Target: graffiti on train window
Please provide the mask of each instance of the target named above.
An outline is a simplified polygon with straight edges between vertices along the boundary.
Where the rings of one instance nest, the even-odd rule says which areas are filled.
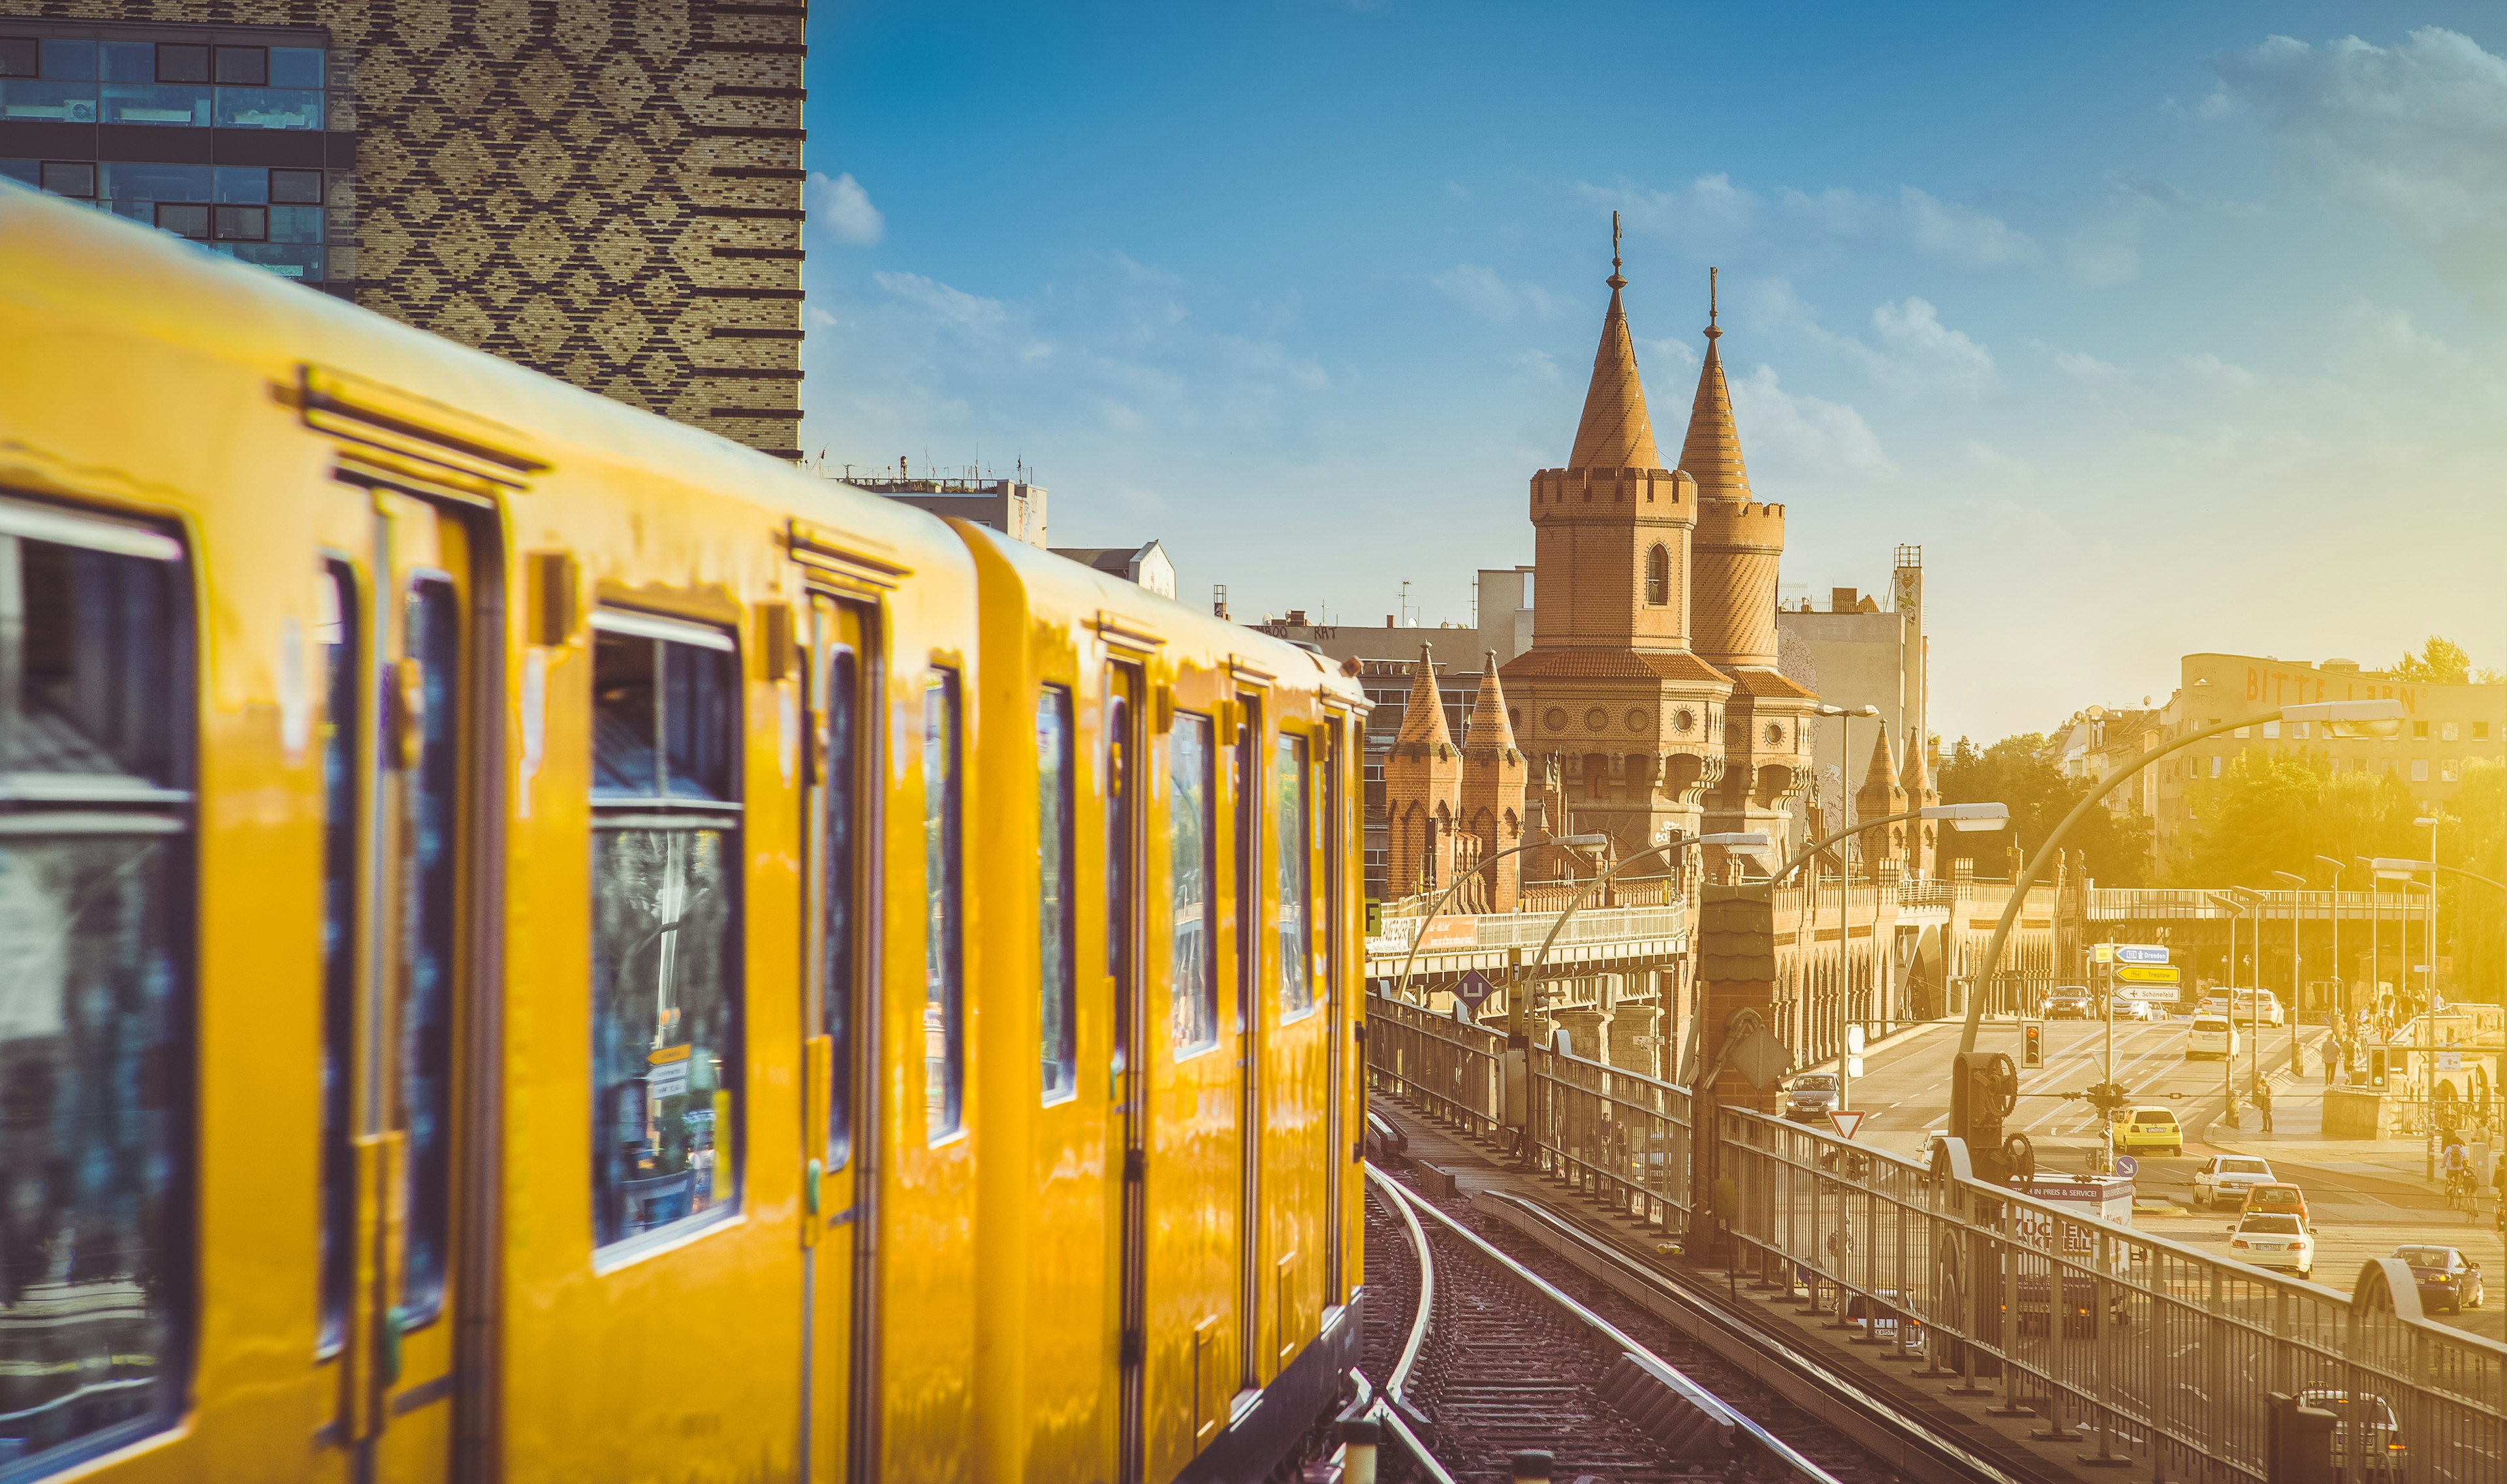
[[[179,547],[155,533],[0,501],[0,1466],[63,1466],[171,1424],[181,1404],[188,1347],[192,1052],[186,915],[189,847],[187,739],[189,659]]]
[[[1181,1054],[1215,1046],[1218,1033],[1211,937],[1212,922],[1211,883],[1214,843],[1212,724],[1208,717],[1179,711],[1168,742],[1173,785],[1169,829],[1171,933],[1170,1014],[1174,1046]]]
[[[596,1241],[606,1246],[729,1212],[738,1194],[737,1138],[743,1067],[743,1012],[737,945],[739,839],[736,817],[718,806],[736,802],[736,660],[729,638],[697,626],[605,610],[596,616],[593,885],[593,1172]]]

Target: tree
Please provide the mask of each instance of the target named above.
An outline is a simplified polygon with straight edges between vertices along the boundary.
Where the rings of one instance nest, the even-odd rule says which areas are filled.
[[[2406,653],[2393,670],[2398,678],[2418,683],[2462,684],[2467,682],[2471,669],[2469,656],[2459,643],[2433,633],[2427,639],[2419,655]]]
[[[1960,738],[1941,769],[1938,785],[1944,803],[2001,802],[2011,809],[2011,825],[2005,833],[1944,834],[1944,857],[1975,859],[1980,876],[2010,879],[2017,874],[2013,862],[2026,860],[2092,785],[2090,780],[2066,778],[2045,755],[2052,745],[2042,734],[2020,734],[1979,750],[1968,739]],[[2145,886],[2149,881],[2150,824],[2145,818],[2102,808],[2091,811],[2058,848],[2080,852],[2090,877],[2105,886]],[[2130,797],[2121,789],[2108,802]]]

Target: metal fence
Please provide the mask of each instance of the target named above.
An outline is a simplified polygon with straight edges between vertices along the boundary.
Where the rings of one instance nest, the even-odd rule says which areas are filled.
[[[1370,993],[1366,1004],[1366,1065],[1369,1090],[1388,1092],[1444,1123],[1479,1138],[1496,1138],[1503,1122],[1505,1034]]]
[[[1527,1051],[1529,1089],[1527,1158],[1537,1168],[1640,1222],[1674,1233],[1687,1230],[1690,1205],[1691,1104],[1686,1088],[1536,1046]]]
[[[2153,1479],[2221,1481],[2271,1477],[2269,1394],[2304,1395],[2335,1414],[2334,1462],[2344,1479],[2427,1484],[2507,1480],[2507,1422],[2499,1412],[2507,1380],[2507,1347],[2421,1320],[2408,1269],[2376,1265],[2361,1281],[2362,1302],[1972,1179],[1934,1176],[1928,1168],[1755,1112],[1722,1110],[1718,1173],[1732,1180],[1729,1230],[1754,1256],[1762,1284],[1823,1310],[1963,1391],[2035,1413],[2042,1440],[2073,1439],[2086,1459],[2118,1461]]]

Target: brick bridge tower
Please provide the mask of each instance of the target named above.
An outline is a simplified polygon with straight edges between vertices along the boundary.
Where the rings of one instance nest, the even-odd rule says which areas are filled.
[[[1707,795],[1726,775],[1726,748],[1717,724],[1733,690],[1729,679],[1691,651],[1691,537],[1699,522],[1698,487],[1690,476],[1664,468],[1650,420],[1621,296],[1624,287],[1615,216],[1611,293],[1581,416],[1566,466],[1539,471],[1530,480],[1530,515],[1536,530],[1537,607],[1532,647],[1503,667],[1504,688],[1548,827],[1555,833],[1606,832],[1621,857],[1645,850],[1672,830],[1698,833]],[[1533,867],[1538,880],[1563,863],[1542,851]]]
[[[1462,748],[1459,828],[1477,842],[1477,855],[1484,860],[1521,845],[1528,767],[1510,727],[1495,651],[1486,651],[1478,691]],[[1516,907],[1522,861],[1520,854],[1500,857],[1457,901],[1468,899],[1474,911],[1511,912]]]
[[[1451,882],[1457,860],[1454,834],[1462,800],[1463,762],[1446,724],[1430,647],[1423,642],[1398,735],[1383,764],[1388,831],[1386,895],[1393,900],[1442,887]]]

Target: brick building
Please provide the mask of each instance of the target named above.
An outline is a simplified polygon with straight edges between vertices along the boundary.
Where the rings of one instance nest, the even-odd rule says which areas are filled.
[[[802,245],[802,70],[806,2],[737,4],[675,0],[420,0],[385,5],[317,0],[0,0],[0,176],[75,198],[600,393],[785,457],[798,458]]]

